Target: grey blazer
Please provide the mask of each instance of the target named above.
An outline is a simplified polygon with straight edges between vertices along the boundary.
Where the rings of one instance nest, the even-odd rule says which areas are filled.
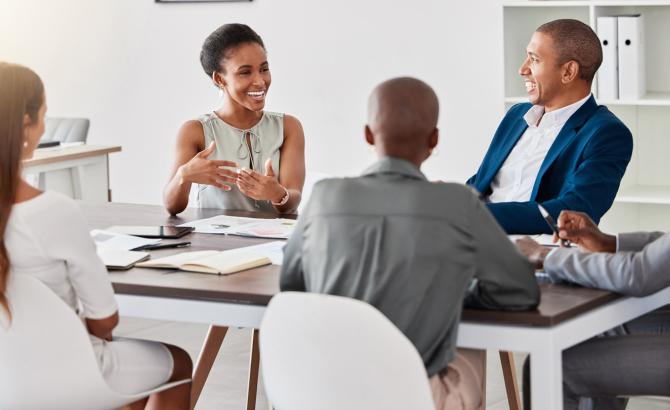
[[[311,196],[285,248],[280,280],[280,289],[324,293],[350,297],[365,301],[380,310],[407,336],[421,354],[430,377],[444,369],[454,356],[458,325],[464,298],[468,306],[515,310],[532,308],[538,304],[540,295],[532,266],[508,239],[486,207],[472,190],[459,184],[429,182],[416,166],[401,159],[386,157],[369,167],[361,177],[324,180],[315,185]]]
[[[654,232],[637,232],[618,235],[618,249],[616,253],[596,253],[582,252],[576,249],[570,249],[560,248],[553,251],[548,255],[544,263],[545,271],[554,279],[570,281],[584,286],[609,290],[632,296],[646,296],[670,285],[670,233]]]

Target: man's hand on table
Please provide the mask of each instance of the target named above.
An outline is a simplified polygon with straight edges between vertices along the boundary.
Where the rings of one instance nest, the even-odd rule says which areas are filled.
[[[543,267],[544,261],[547,255],[552,249],[541,245],[529,237],[526,236],[517,240],[516,244],[520,252],[534,265],[536,269],[542,269]]]

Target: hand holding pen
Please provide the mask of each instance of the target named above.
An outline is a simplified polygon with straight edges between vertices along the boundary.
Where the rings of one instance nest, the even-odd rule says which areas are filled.
[[[542,216],[550,227],[554,234],[554,238],[553,239],[554,243],[560,240],[560,245],[563,247],[570,247],[570,240],[567,238],[561,238],[559,228],[554,221],[554,220],[547,210],[545,208],[538,204],[538,208]]]
[[[554,240],[568,240],[577,245],[584,251],[595,252],[616,252],[616,236],[606,234],[602,232],[591,218],[586,214],[582,212],[570,211],[562,211],[558,219],[558,231],[555,235]]]

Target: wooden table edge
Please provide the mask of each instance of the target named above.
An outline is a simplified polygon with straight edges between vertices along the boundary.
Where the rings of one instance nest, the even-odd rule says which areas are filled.
[[[594,300],[583,304],[578,307],[569,311],[552,316],[543,316],[538,313],[537,309],[524,311],[508,311],[464,308],[461,317],[461,321],[477,324],[510,325],[533,327],[553,327],[599,307],[604,306],[625,296],[615,293],[608,293],[601,296],[598,300]],[[519,320],[518,317],[527,315],[530,320],[525,321]]]
[[[79,148],[84,147],[89,149],[67,153],[63,153],[63,155],[55,155],[60,152],[56,150],[48,152],[49,156],[42,158],[34,158],[24,161],[23,166],[26,168],[33,166],[41,165],[90,157],[122,151],[122,146],[116,146],[107,147],[99,146],[91,146],[84,145],[72,147],[71,148]],[[71,147],[67,147],[63,150],[69,149]]]
[[[186,288],[179,288],[141,285],[112,282],[114,293],[122,295],[151,297],[209,302],[238,304],[244,306],[267,306],[274,295],[259,295],[231,292],[223,296],[221,291],[190,290]]]

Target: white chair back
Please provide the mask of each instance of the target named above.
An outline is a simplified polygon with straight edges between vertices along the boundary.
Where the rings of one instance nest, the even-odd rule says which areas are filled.
[[[415,347],[385,316],[367,303],[343,297],[295,292],[282,292],[272,299],[262,321],[260,333],[260,350],[266,394],[276,410],[339,410],[343,409],[432,410],[434,406],[425,367]]]
[[[45,121],[45,131],[39,142],[45,142],[58,141],[62,143],[82,142],[85,143],[90,125],[90,120],[86,118],[59,118],[47,117]]]
[[[0,323],[0,409],[110,409],[117,408],[147,396],[152,393],[170,388],[189,380],[170,383],[150,391],[132,395],[120,394],[110,389],[101,374],[88,333],[78,316],[52,291],[36,278],[25,274],[11,274],[6,293],[9,301],[12,318],[9,324],[4,320]]]

